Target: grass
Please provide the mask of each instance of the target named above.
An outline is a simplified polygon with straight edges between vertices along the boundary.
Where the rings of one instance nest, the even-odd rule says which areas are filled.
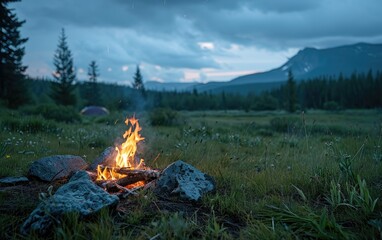
[[[375,110],[354,110],[337,112],[309,111],[303,114],[287,114],[283,112],[243,112],[235,111],[179,112],[181,123],[171,126],[150,126],[150,115],[146,113],[138,114],[145,139],[139,150],[147,165],[156,168],[163,168],[172,162],[181,159],[214,177],[217,184],[216,192],[208,195],[199,204],[189,205],[164,203],[149,192],[131,200],[116,211],[103,211],[89,219],[79,219],[77,215],[66,216],[61,225],[56,226],[49,237],[55,239],[117,239],[121,238],[142,239],[186,239],[190,238],[209,239],[281,239],[311,238],[330,239],[378,239],[381,235],[382,207],[381,201],[382,193],[382,149],[382,113]],[[76,123],[61,123],[39,117],[33,119],[37,130],[29,131],[17,127],[28,121],[18,112],[3,112],[0,119],[0,139],[1,177],[26,174],[29,164],[38,158],[56,154],[72,154],[81,156],[89,163],[124,133],[123,121],[126,114],[114,114],[104,119],[84,119]],[[22,238],[17,233],[19,225],[28,216],[31,205],[14,215],[8,211],[1,214],[2,232],[6,238]],[[2,208],[11,204],[7,193],[0,192],[0,204]],[[6,128],[10,121],[15,127]],[[19,205],[24,199],[17,199]]]

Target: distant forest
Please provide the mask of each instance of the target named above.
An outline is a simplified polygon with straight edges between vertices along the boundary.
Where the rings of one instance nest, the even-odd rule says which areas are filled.
[[[297,96],[297,103],[300,109],[326,109],[330,110],[345,109],[359,109],[382,108],[382,73],[378,72],[374,74],[370,69],[368,73],[353,73],[350,77],[345,77],[341,74],[337,77],[321,77],[312,79],[308,81],[299,81],[296,86]],[[283,104],[286,100],[286,84],[277,89],[270,92],[271,96],[277,99],[278,104],[278,108],[282,108]]]
[[[97,83],[99,91],[100,105],[104,106],[112,110],[149,110],[155,108],[169,108],[175,110],[264,110],[287,109],[289,87],[286,81],[284,85],[271,91],[267,91],[260,94],[250,94],[246,95],[227,93],[214,94],[206,92],[199,93],[195,90],[191,92],[160,92],[147,90],[143,92],[128,86],[124,86],[113,84]],[[303,81],[299,81],[294,84],[296,99],[296,109],[315,109],[338,110],[343,109],[382,108],[382,74],[379,72],[374,74],[370,70],[367,74],[361,73],[359,74],[355,73],[348,77],[343,77],[341,74],[337,77],[322,77]],[[31,98],[31,104],[55,103],[49,98],[51,81],[40,79],[32,79],[30,78],[26,80]],[[88,82],[77,82],[75,92],[77,100],[76,107],[79,108],[88,105],[86,101],[87,87]]]

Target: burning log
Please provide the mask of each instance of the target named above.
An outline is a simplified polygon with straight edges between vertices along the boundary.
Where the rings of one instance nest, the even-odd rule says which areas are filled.
[[[117,180],[97,180],[96,183],[110,192],[117,192],[121,190],[122,189],[117,186],[121,186],[123,187],[143,181],[145,183],[149,182],[158,178],[160,174],[160,172],[155,170],[143,170],[139,169],[119,168],[113,168],[113,171],[124,176],[120,178]]]
[[[115,169],[116,172],[120,174],[122,174],[130,176],[144,176],[145,178],[145,180],[152,180],[158,178],[160,174],[160,172],[156,170],[151,170],[133,169],[125,168],[121,168],[119,169]]]

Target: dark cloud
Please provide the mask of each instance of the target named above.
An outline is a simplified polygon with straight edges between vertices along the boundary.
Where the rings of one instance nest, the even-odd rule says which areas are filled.
[[[382,23],[382,18],[378,17],[377,9],[382,10],[382,1],[371,0],[363,2],[359,1],[321,1],[321,5],[309,4],[299,12],[297,8],[276,12],[267,12],[265,7],[271,8],[273,1],[269,1],[269,6],[259,4],[258,8],[252,6],[252,8],[244,7],[240,10],[236,9],[223,10],[218,13],[211,14],[207,21],[196,18],[195,21],[196,28],[203,32],[206,32],[218,39],[225,39],[226,41],[235,42],[246,45],[258,45],[272,49],[273,48],[304,47],[301,43],[302,41],[311,42],[323,37],[331,37],[336,38],[341,37],[345,37],[350,39],[358,37],[370,37],[381,36],[382,32],[379,27]],[[208,11],[204,11],[203,15],[208,15]],[[304,5],[303,1],[291,1],[294,2],[300,2]]]
[[[25,0],[13,4],[20,18],[28,20],[21,32],[30,39],[27,45],[27,60],[35,60],[36,53],[45,65],[50,65],[60,30],[63,26],[67,30],[70,47],[75,55],[75,60],[82,68],[92,59],[100,60],[108,68],[118,69],[125,65],[133,65],[144,62],[148,64],[161,66],[168,70],[169,77],[174,72],[178,77],[180,69],[221,68],[227,65],[215,60],[225,54],[224,49],[234,44],[246,48],[265,49],[270,52],[285,51],[292,48],[302,48],[306,46],[325,47],[362,41],[382,42],[381,19],[382,0],[344,0],[340,1],[324,0],[237,0],[95,0],[63,0],[59,1],[37,0]],[[200,47],[199,42],[211,42],[215,48],[208,51]]]
[[[57,28],[57,26],[64,26],[88,28],[95,27],[109,27],[129,29],[141,34],[154,37],[173,36],[182,37],[186,40],[196,40],[203,37],[213,39],[238,42],[244,44],[253,44],[264,41],[270,44],[279,42],[280,40],[301,39],[308,39],[326,36],[348,36],[372,36],[381,35],[379,28],[382,22],[379,13],[382,8],[382,0],[354,0],[336,1],[324,0],[320,1],[312,0],[259,0],[255,1],[209,0],[186,1],[182,0],[86,0],[79,1],[73,0],[55,1],[49,4],[47,0],[35,0],[23,3],[20,10],[26,18],[33,17],[31,28],[42,29]],[[185,32],[184,28],[191,30]]]
[[[275,0],[271,1],[267,0],[258,0],[256,1],[250,1],[254,4],[250,5],[255,9],[257,9],[264,12],[275,12],[279,13],[298,12],[303,12],[305,11],[314,9],[318,7],[322,1],[312,0],[307,0],[303,1],[299,0],[287,0],[289,1],[281,0]]]

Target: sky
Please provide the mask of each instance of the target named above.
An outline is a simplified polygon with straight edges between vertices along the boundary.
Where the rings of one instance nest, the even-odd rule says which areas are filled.
[[[374,43],[382,43],[382,0],[200,0],[24,0],[10,4],[20,20],[27,20],[21,29],[22,37],[29,37],[23,62],[28,66],[27,74],[34,77],[51,77],[54,70],[53,59],[61,30],[64,27],[73,57],[78,80],[87,80],[88,66],[93,59],[98,63],[100,75],[99,81],[130,85],[138,64],[145,81],[176,82],[190,82],[227,81],[242,75],[269,70],[280,66],[301,49],[308,47],[324,48],[361,42]]]

